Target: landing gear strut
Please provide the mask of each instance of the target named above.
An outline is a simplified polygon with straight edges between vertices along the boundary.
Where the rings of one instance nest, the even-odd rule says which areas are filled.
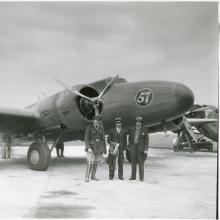
[[[41,171],[46,171],[49,166],[51,157],[51,153],[55,146],[59,141],[61,138],[63,133],[61,132],[58,136],[56,140],[54,141],[53,145],[50,149],[46,142],[45,136],[44,138],[43,136],[43,141],[41,140],[39,140],[31,144],[28,150],[27,157],[28,164],[29,166],[32,170]]]

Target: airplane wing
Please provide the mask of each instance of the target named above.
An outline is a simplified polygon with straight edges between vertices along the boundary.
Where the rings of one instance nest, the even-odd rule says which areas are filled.
[[[187,118],[187,122],[189,122],[191,126],[192,125],[207,124],[219,121],[216,119],[201,118]]]
[[[35,130],[40,127],[40,123],[39,116],[35,114],[28,109],[21,109],[13,108],[1,107],[0,110],[0,136],[4,135],[5,134],[19,134],[24,133],[31,132]]]

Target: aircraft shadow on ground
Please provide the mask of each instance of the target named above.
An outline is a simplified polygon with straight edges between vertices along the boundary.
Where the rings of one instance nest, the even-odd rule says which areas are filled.
[[[30,213],[22,217],[35,218],[86,218],[90,217],[90,213],[89,212],[95,208],[91,206],[77,205],[66,205],[58,203],[55,203],[51,204],[42,204],[38,206],[36,210],[32,211],[30,211]]]
[[[86,158],[84,157],[67,157],[63,158],[51,158],[51,160],[50,164],[49,169],[55,167],[62,167],[80,164],[85,164],[86,162]],[[14,158],[10,158],[12,159],[4,160],[0,160],[0,170],[4,170],[11,169],[15,168],[16,170],[19,169],[24,169],[28,168],[28,163],[26,158],[18,158],[20,159]]]
[[[66,167],[78,165],[82,165],[86,164],[86,158],[84,157],[67,157],[63,158],[52,158],[51,161],[49,169],[50,168],[56,167],[63,168],[61,167]]]

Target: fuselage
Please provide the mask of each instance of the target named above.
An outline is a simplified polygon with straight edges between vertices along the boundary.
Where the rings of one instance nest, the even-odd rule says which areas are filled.
[[[145,126],[151,127],[149,126],[157,125],[161,123],[165,123],[182,116],[187,111],[191,108],[194,102],[194,96],[191,90],[183,84],[165,81],[141,81],[143,82],[117,83],[104,95],[104,101],[103,108],[101,112],[104,126],[106,132],[114,126],[113,121],[115,117],[121,117],[124,126],[129,127],[134,126],[135,117],[139,115],[143,117]],[[38,129],[46,131],[57,132],[61,129],[66,130],[66,140],[82,139],[82,135],[86,126],[91,123],[82,113],[79,103],[79,97],[68,90],[63,90],[52,96],[45,99],[29,108],[30,111],[34,111],[39,117],[39,122]],[[88,85],[79,85],[73,87],[79,90]]]

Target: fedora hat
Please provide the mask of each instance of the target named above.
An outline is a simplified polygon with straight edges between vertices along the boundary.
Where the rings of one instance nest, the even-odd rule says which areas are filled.
[[[143,118],[141,116],[137,116],[135,120],[136,121],[138,121],[143,122]]]
[[[121,119],[122,118],[119,117],[115,118],[115,123],[121,123]]]

